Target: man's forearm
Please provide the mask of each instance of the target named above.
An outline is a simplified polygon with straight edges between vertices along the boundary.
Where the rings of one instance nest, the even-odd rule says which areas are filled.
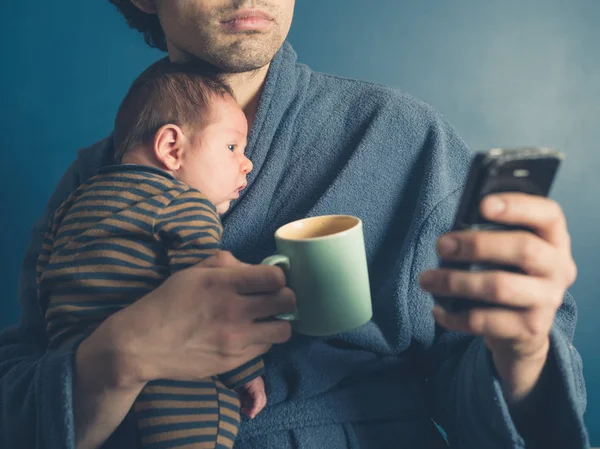
[[[85,340],[78,347],[75,359],[75,377],[73,389],[73,406],[76,449],[95,449],[100,447],[111,435],[124,419],[145,384],[137,378],[135,370],[132,366],[133,360],[128,359],[127,355],[121,346],[121,342],[118,336],[119,322],[121,317],[117,314],[103,323]]]

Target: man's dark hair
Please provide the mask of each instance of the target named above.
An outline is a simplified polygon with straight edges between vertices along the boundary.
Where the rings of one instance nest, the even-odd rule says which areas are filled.
[[[169,124],[195,129],[200,128],[210,116],[210,108],[215,96],[234,96],[231,88],[224,82],[213,75],[209,75],[203,70],[194,65],[173,63],[166,58],[152,65],[134,81],[119,108],[115,121],[113,136],[115,148],[115,160],[120,162],[124,154],[140,145],[150,144],[160,127]]]
[[[144,39],[149,46],[159,49],[167,52],[166,39],[159,20],[157,14],[149,14],[142,11],[129,0],[109,0],[118,10],[124,16],[130,27],[139,31],[144,35]]]

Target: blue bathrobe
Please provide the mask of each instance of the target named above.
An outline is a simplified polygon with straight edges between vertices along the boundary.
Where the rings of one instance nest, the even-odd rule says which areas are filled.
[[[431,315],[432,299],[417,286],[421,271],[436,266],[435,239],[449,229],[466,175],[471,154],[452,127],[431,107],[403,93],[374,84],[317,73],[297,62],[295,53],[287,42],[276,56],[270,68],[246,151],[254,166],[242,195],[224,217],[224,247],[243,261],[256,263],[274,251],[273,232],[282,224],[302,217],[326,214],[353,214],[363,219],[374,311],[373,321],[354,331],[325,339],[294,335],[289,342],[273,347],[265,356],[268,405],[255,419],[243,421],[236,449],[442,448],[499,449],[526,447],[509,414],[489,353],[481,339],[436,328]],[[35,224],[19,287],[22,315],[19,325],[0,334],[0,447],[4,449],[31,448],[73,448],[72,380],[75,346],[47,354],[43,320],[36,306],[35,264],[49,215],[79,184],[112,161],[112,142],[109,138],[81,151],[60,182],[43,217]],[[568,294],[552,329],[550,355],[545,375],[552,394],[542,408],[526,419],[532,429],[545,437],[545,448],[577,449],[589,446],[583,420],[586,398],[580,357],[571,343],[576,319],[576,304]],[[107,448],[136,448],[134,426],[126,419],[106,444]],[[447,444],[436,426],[445,429]]]

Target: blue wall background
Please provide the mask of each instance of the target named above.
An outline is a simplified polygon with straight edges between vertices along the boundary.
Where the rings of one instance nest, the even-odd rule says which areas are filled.
[[[567,155],[552,195],[564,205],[573,239],[573,250],[581,271],[572,291],[579,302],[580,315],[575,342],[583,357],[589,396],[587,418],[593,444],[600,446],[600,396],[599,305],[600,227],[600,175],[600,51],[600,2],[596,0],[453,0],[382,0],[366,2],[362,0],[299,0],[290,39],[303,62],[320,71],[387,84],[407,91],[434,105],[449,118],[472,148],[519,144],[548,145],[563,149]],[[0,87],[2,98],[0,129],[4,140],[0,177],[0,188],[6,201],[0,222],[0,328],[18,320],[17,291],[18,268],[28,240],[28,229],[41,211],[55,184],[75,155],[76,150],[107,135],[120,100],[136,75],[161,54],[146,47],[138,34],[127,27],[108,1],[64,0],[60,2],[2,2],[0,9],[0,41],[4,43]]]

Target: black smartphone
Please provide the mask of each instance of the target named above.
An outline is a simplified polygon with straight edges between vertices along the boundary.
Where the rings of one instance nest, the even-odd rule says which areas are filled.
[[[564,155],[554,149],[533,147],[507,149],[497,148],[484,152],[476,153],[471,165],[469,174],[454,221],[453,230],[523,230],[523,227],[510,226],[485,220],[480,214],[479,207],[481,200],[488,194],[504,192],[520,192],[534,195],[547,196]],[[449,312],[457,312],[475,307],[499,307],[482,301],[456,297],[445,297],[435,296],[435,301]],[[474,263],[452,262],[441,260],[440,268],[459,269],[473,271],[494,270],[498,269],[515,272],[520,272],[518,268],[510,266],[503,266],[484,263]]]

